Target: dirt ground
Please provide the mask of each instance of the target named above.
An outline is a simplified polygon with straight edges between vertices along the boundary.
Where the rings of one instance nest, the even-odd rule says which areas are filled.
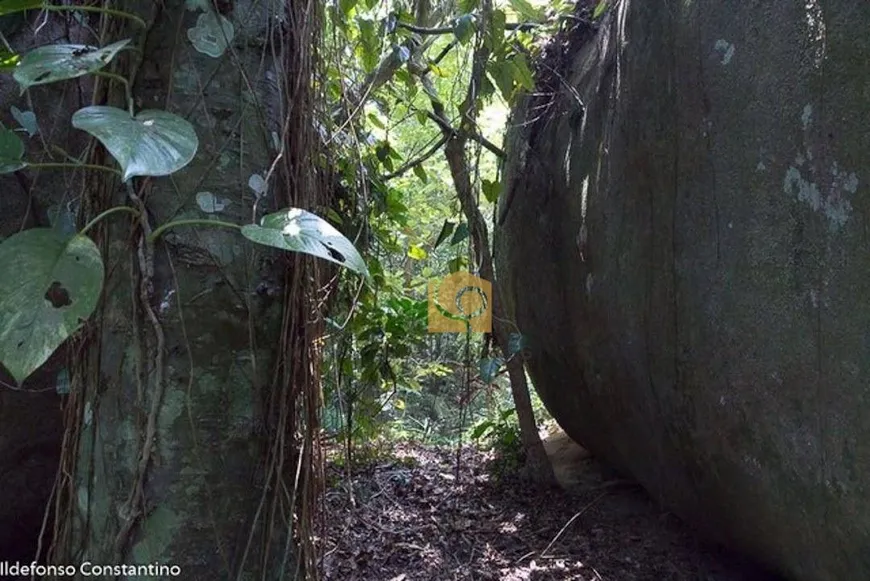
[[[353,500],[346,471],[334,465],[329,466],[325,521],[331,525],[323,537],[323,571],[327,581],[506,580],[644,581],[648,580],[701,581],[783,581],[759,570],[733,554],[701,542],[677,518],[657,507],[637,484],[617,479],[561,432],[550,436],[545,444],[556,459],[557,476],[568,488],[539,492],[516,477],[498,480],[486,473],[488,454],[471,448],[463,449],[457,474],[457,452],[406,444],[393,449],[393,459],[355,468],[351,479]]]

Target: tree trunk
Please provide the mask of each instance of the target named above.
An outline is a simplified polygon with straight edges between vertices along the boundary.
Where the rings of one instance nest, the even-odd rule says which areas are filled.
[[[511,330],[504,312],[497,287],[487,227],[474,195],[465,152],[466,139],[454,134],[448,137],[445,153],[460,203],[467,220],[474,253],[478,260],[480,277],[492,283],[491,300],[493,336],[507,364],[512,394],[519,424],[522,442],[526,455],[527,471],[532,480],[543,485],[555,485],[556,480],[536,425],[524,369],[520,354],[511,354],[509,348]],[[443,118],[443,111],[436,106],[436,113]]]
[[[232,229],[172,228],[152,245],[145,240],[148,230],[172,220],[213,218],[243,224],[269,210],[296,204],[314,210],[320,192],[309,183],[311,133],[310,66],[319,21],[301,15],[311,7],[292,2],[274,15],[259,2],[240,0],[226,16],[235,26],[235,39],[219,59],[197,52],[190,39],[204,32],[195,28],[200,13],[187,11],[184,0],[170,1],[113,3],[113,8],[128,10],[149,21],[148,31],[133,27],[122,33],[117,18],[92,16],[91,28],[107,31],[103,45],[127,37],[142,43],[141,59],[131,50],[111,65],[119,76],[134,75],[133,97],[137,111],[162,108],[190,120],[200,141],[197,155],[189,165],[171,177],[137,179],[128,187],[97,171],[86,176],[79,205],[80,223],[109,207],[126,204],[146,210],[140,219],[112,218],[90,232],[103,250],[106,267],[105,296],[87,331],[71,343],[76,356],[71,365],[72,388],[66,403],[66,431],[56,496],[57,530],[49,557],[53,562],[178,566],[184,579],[290,578],[306,560],[296,556],[296,540],[304,536],[313,505],[301,489],[310,490],[314,477],[305,469],[299,488],[294,484],[297,467],[317,464],[317,450],[310,437],[318,406],[313,375],[318,369],[317,352],[308,348],[318,328],[307,302],[310,285],[321,282],[310,261],[253,246]],[[85,79],[31,89],[35,103],[62,102],[68,109],[55,117],[67,123],[73,111],[89,102],[69,103],[56,97],[63,87],[80,99],[94,90],[94,103],[126,107],[122,91],[106,92],[108,81]],[[255,198],[247,183],[252,174],[266,175],[276,157],[272,132],[280,136],[287,123],[294,150],[286,148],[274,176],[285,176],[281,194],[267,195],[254,207]],[[32,192],[40,203],[68,202],[69,188],[47,180]],[[80,142],[51,133],[48,121],[41,123],[47,139],[78,155]],[[84,159],[109,166],[115,162],[98,146]],[[209,192],[223,209],[208,208],[199,194]],[[51,14],[45,30],[61,28],[63,17]],[[262,40],[286,40],[274,53]],[[278,21],[292,22],[293,31],[273,28]],[[35,113],[51,120],[51,107]],[[154,578],[168,578],[164,568]]]

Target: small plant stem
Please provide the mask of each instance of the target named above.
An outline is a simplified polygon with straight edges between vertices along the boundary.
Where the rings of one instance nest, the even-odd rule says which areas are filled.
[[[142,28],[146,29],[148,25],[143,19],[133,14],[123,11],[95,6],[88,6],[74,5],[70,6],[58,5],[47,5],[42,8],[48,11],[54,11],[58,12],[69,11],[95,12],[117,17],[130,19]]]
[[[128,212],[138,217],[140,213],[139,211],[129,206],[116,206],[103,212],[94,218],[81,230],[80,235],[86,235],[87,232],[100,221],[112,214],[120,212]]]
[[[61,155],[71,162],[80,165],[81,163],[81,159],[75,157],[70,154],[65,150],[59,146],[55,144],[51,144],[50,148],[52,152],[57,153]]]
[[[150,242],[154,241],[167,229],[178,226],[196,225],[211,226],[216,226],[241,230],[241,226],[237,224],[223,221],[203,219],[189,219],[187,220],[178,220],[163,224],[154,230],[149,237]]]
[[[131,116],[134,116],[133,101],[130,84],[126,78],[117,74],[105,71],[94,71],[94,75],[109,79],[114,80],[123,84],[129,112]]]
[[[44,169],[87,169],[111,172],[120,176],[122,174],[118,169],[107,166],[89,164],[58,162],[32,163],[27,162],[27,168]]]

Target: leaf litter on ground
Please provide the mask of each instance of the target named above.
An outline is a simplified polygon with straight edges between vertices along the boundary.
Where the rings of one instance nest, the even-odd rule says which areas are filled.
[[[682,522],[652,501],[640,487],[620,478],[592,458],[570,460],[576,473],[569,490],[541,490],[518,476],[494,478],[488,470],[491,453],[464,446],[457,464],[457,451],[409,443],[394,446],[391,457],[354,466],[349,479],[346,467],[334,461],[328,464],[325,500],[326,528],[321,539],[321,570],[325,581],[534,580],[615,581],[773,581],[777,579],[729,552],[698,540]]]

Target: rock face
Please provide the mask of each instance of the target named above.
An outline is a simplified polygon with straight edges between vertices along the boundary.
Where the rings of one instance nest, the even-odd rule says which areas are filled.
[[[620,0],[602,20],[598,32],[580,48],[568,46],[561,78],[549,79],[554,94],[521,104],[515,114],[497,227],[497,268],[506,307],[530,345],[529,371],[544,402],[572,439],[636,478],[664,504],[711,535],[740,548],[798,581],[837,581],[870,577],[870,171],[870,1],[744,2]]]

